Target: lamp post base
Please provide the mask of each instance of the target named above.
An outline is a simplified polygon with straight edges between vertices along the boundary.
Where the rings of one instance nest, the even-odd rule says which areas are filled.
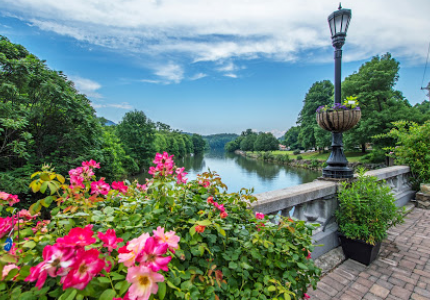
[[[353,176],[353,170],[347,167],[337,167],[329,166],[325,168],[324,167],[322,174],[324,178],[335,178],[339,179],[343,178],[345,179],[352,178]]]

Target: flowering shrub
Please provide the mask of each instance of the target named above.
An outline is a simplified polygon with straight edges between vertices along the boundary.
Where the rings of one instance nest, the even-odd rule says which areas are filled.
[[[31,190],[48,195],[27,209],[16,212],[12,205],[20,200],[14,196],[1,191],[0,240],[7,246],[0,250],[0,299],[118,299],[147,300],[182,299],[302,299],[310,285],[315,287],[320,271],[309,257],[313,248],[311,240],[313,226],[301,221],[282,218],[278,224],[269,222],[270,217],[260,213],[255,214],[246,207],[255,200],[245,188],[238,193],[226,193],[226,187],[216,173],[204,173],[195,180],[188,182],[184,169],[174,166],[173,157],[164,152],[155,156],[155,166],[149,170],[153,177],[144,184],[121,182],[106,183],[103,178],[95,178],[95,169],[101,167],[95,161],[83,162],[82,166],[69,171],[69,180],[45,167],[32,175]],[[40,220],[38,215],[41,208],[50,209],[51,220]]]
[[[327,105],[319,106],[316,111],[317,113],[325,111],[330,111],[349,110],[360,110],[359,104],[357,98],[357,97],[348,96],[341,105],[341,103],[336,103],[333,105]]]

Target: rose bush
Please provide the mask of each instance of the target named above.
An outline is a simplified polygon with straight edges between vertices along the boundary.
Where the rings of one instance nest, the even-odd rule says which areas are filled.
[[[299,299],[306,297],[307,287],[316,285],[320,271],[309,257],[313,248],[311,237],[314,226],[301,221],[282,217],[277,225],[269,221],[272,217],[246,209],[255,199],[246,188],[237,193],[227,193],[226,187],[216,173],[204,173],[188,183],[184,169],[175,167],[172,155],[157,154],[149,172],[154,177],[145,184],[122,182],[105,183],[104,178],[96,178],[95,172],[100,166],[95,161],[83,162],[81,167],[69,171],[68,181],[47,166],[32,175],[33,181],[30,186],[33,192],[45,193],[46,197],[36,202],[27,210],[16,211],[12,205],[20,200],[15,196],[0,191],[0,242],[6,246],[0,250],[0,299],[102,299],[159,299]],[[41,220],[38,213],[44,207],[50,211],[51,220]]]

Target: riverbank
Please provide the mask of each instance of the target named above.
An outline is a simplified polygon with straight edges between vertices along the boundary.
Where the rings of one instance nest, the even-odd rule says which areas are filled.
[[[323,153],[321,154],[317,152],[307,153],[302,153],[294,155],[289,151],[252,152],[248,151],[236,150],[235,153],[236,154],[253,159],[263,160],[269,162],[284,164],[296,168],[301,168],[316,171],[322,171],[323,168],[327,166],[326,161],[330,153]],[[379,169],[387,166],[383,163],[373,164],[360,162],[359,159],[362,156],[355,153],[347,153],[346,155],[349,162],[348,166],[354,170],[358,169],[359,167],[363,167],[369,170]]]

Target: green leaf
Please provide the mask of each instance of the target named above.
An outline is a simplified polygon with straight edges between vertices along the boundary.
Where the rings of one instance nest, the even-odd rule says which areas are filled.
[[[302,269],[304,270],[308,270],[308,267],[302,263],[298,262],[297,261],[297,266]]]
[[[190,235],[193,236],[194,236],[194,235],[196,231],[195,230],[195,226],[192,226],[189,231]]]
[[[0,256],[0,261],[6,263],[16,263],[16,259],[11,255],[7,254]]]
[[[196,224],[203,226],[208,226],[212,224],[213,223],[209,220],[208,219],[201,221],[197,221]]]
[[[77,295],[77,290],[75,289],[70,288],[68,289],[67,289],[65,293],[60,296],[59,300],[71,300],[75,299],[76,293]]]
[[[274,286],[269,286],[268,289],[269,292],[273,292],[276,291],[276,287]]]
[[[23,246],[25,248],[34,249],[32,248],[36,247],[36,243],[33,241],[28,241],[24,243]]]
[[[49,182],[48,181],[44,181],[46,182],[43,182],[39,190],[41,191],[39,192],[45,193],[46,190],[48,186]]]
[[[98,277],[98,281],[102,283],[110,283],[110,282],[109,278],[105,277]]]
[[[159,282],[158,285],[158,296],[159,300],[163,300],[165,298],[166,292],[166,283],[162,282]]]
[[[229,268],[232,269],[237,269],[238,265],[236,264],[238,263],[232,262],[229,263]]]
[[[99,300],[112,300],[115,295],[116,297],[116,295],[115,291],[111,289],[108,289],[106,290],[100,295]]]

